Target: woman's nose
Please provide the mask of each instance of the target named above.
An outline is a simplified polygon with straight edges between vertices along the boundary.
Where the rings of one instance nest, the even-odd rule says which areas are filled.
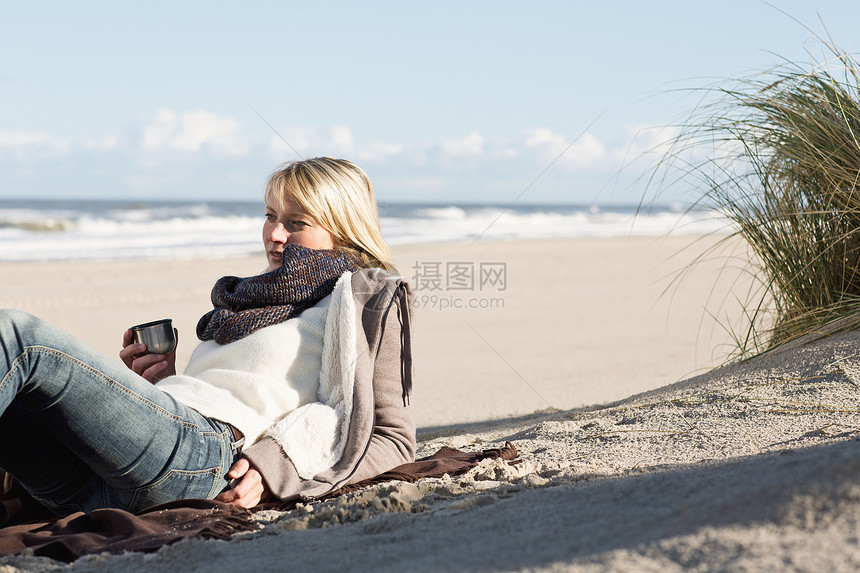
[[[270,233],[270,237],[273,242],[280,243],[284,243],[288,242],[289,234],[282,223],[277,223],[272,229]]]

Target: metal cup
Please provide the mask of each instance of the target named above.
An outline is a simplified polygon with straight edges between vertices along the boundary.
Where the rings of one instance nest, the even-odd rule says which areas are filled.
[[[131,327],[134,342],[144,344],[146,347],[144,354],[166,354],[172,351],[176,346],[176,339],[174,330],[172,324],[172,319],[164,319],[147,323]]]

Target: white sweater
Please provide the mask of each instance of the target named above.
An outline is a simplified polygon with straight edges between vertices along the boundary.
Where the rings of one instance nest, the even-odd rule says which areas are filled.
[[[210,341],[203,342],[194,350],[184,374],[168,377],[158,383],[158,387],[206,416],[232,424],[244,434],[248,446],[266,434],[274,437],[293,462],[302,477],[309,478],[330,467],[341,458],[347,435],[355,364],[355,316],[350,277],[347,272],[338,282],[332,294],[294,318],[259,330],[239,340],[223,345]]]

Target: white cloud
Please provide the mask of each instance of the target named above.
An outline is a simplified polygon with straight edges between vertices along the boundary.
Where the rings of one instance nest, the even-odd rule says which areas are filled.
[[[575,142],[564,154],[563,159],[568,165],[578,168],[602,166],[606,161],[608,156],[606,148],[594,135],[586,133]]]
[[[11,153],[17,161],[32,158],[53,158],[67,155],[72,147],[71,143],[63,138],[56,136],[38,132],[12,131],[0,130],[0,149]]]
[[[130,124],[112,134],[84,133],[71,138],[33,131],[0,130],[0,158],[17,160],[22,157],[19,173],[26,169],[47,173],[40,163],[49,164],[54,157],[80,157],[89,170],[101,169],[138,193],[178,185],[170,169],[165,169],[165,157],[173,166],[186,162],[190,171],[204,169],[223,182],[227,166],[252,177],[269,155],[269,170],[278,162],[329,154],[354,160],[396,192],[430,195],[457,189],[464,193],[500,192],[506,183],[521,188],[549,166],[550,171],[542,184],[546,189],[575,187],[580,176],[593,180],[610,177],[626,166],[631,173],[652,159],[651,151],[667,149],[676,133],[670,129],[633,125],[616,132],[607,140],[588,132],[573,142],[574,135],[546,126],[504,133],[472,131],[425,139],[405,135],[402,142],[363,139],[347,125],[276,128],[289,144],[263,126],[244,127],[234,118],[205,111],[182,112],[162,107],[144,123]],[[223,157],[242,157],[239,161],[223,161]]]
[[[636,125],[627,127],[608,143],[587,132],[572,143],[572,136],[545,126],[504,134],[490,134],[474,131],[454,136],[400,143],[377,140],[363,141],[348,125],[336,125],[318,128],[300,127],[278,128],[279,136],[261,128],[249,132],[234,118],[203,111],[180,112],[169,108],[160,108],[130,137],[121,133],[104,135],[84,134],[73,140],[41,132],[0,131],[0,153],[16,159],[41,160],[76,154],[88,154],[98,163],[106,153],[118,150],[132,151],[136,147],[151,153],[133,154],[135,164],[149,171],[161,170],[166,152],[175,161],[206,159],[213,161],[225,156],[259,158],[261,154],[270,155],[274,163],[321,155],[339,156],[354,160],[360,165],[387,164],[386,170],[447,173],[446,177],[460,177],[466,172],[477,178],[492,178],[503,167],[505,173],[533,175],[552,164],[552,171],[563,178],[573,174],[610,175],[639,157],[646,161],[651,157],[648,152],[666,148],[676,134],[672,129]]]
[[[115,149],[119,143],[117,137],[108,135],[97,138],[91,138],[83,141],[82,146],[85,150],[105,151]]]
[[[269,138],[269,154],[280,161],[292,160],[300,157],[308,157],[325,155],[342,157],[359,161],[380,161],[403,152],[403,145],[381,142],[357,143],[354,134],[348,126],[339,125],[326,128],[286,128]]]
[[[350,129],[346,126],[335,126],[331,128],[331,144],[333,148],[340,149],[353,149],[355,145],[353,135]]]
[[[250,146],[240,138],[240,123],[229,116],[218,116],[210,112],[202,110],[179,113],[167,108],[158,110],[150,123],[144,126],[141,142],[142,147],[148,151],[173,151],[192,152],[209,151],[216,155],[242,156],[249,154]]]
[[[471,132],[465,137],[458,139],[447,139],[442,141],[441,146],[442,151],[447,154],[453,156],[464,156],[473,157],[481,155],[484,153],[485,138],[476,132]]]
[[[547,128],[537,128],[526,131],[524,144],[526,148],[538,154],[537,157],[542,161],[548,162],[557,161],[561,165],[573,170],[592,169],[605,166],[609,157],[606,147],[593,135],[589,133],[585,133],[575,140],[569,139]]]
[[[547,146],[559,153],[565,147],[566,143],[562,136],[546,128],[536,128],[526,132],[526,138],[525,145],[530,148],[542,146]]]
[[[270,155],[279,160],[288,160],[299,159],[295,156],[303,156],[302,150],[307,148],[307,144],[304,137],[300,138],[296,130],[290,130],[282,132],[288,134],[290,137],[279,134],[270,136],[268,150]]]
[[[400,155],[405,149],[403,145],[380,142],[372,142],[368,144],[360,146],[357,155],[357,159],[361,161],[381,161],[394,156]]]
[[[325,155],[347,155],[352,151],[354,144],[354,138],[350,129],[345,126],[337,126],[329,128],[318,129],[308,128],[290,128],[279,130],[277,134],[271,136],[269,142],[269,151],[271,155],[279,160],[292,160],[297,159],[297,154],[302,157]]]
[[[678,135],[678,128],[671,126],[636,125],[629,125],[624,128],[623,140],[622,145],[614,150],[614,155],[620,160],[626,162],[646,155],[655,157],[661,156],[667,152]]]
[[[607,144],[591,133],[584,133],[576,141],[546,127],[535,128],[525,131],[517,149],[517,154],[530,154],[537,161],[548,163],[557,160],[557,167],[576,172],[614,172],[636,162],[647,162],[659,157],[669,150],[678,132],[673,127],[645,125],[629,125],[624,128],[615,141]]]

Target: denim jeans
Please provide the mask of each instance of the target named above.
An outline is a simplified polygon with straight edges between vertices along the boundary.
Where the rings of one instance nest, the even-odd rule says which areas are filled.
[[[59,515],[110,507],[136,512],[157,504],[184,498],[213,498],[229,484],[225,475],[239,455],[228,425],[206,417],[144,380],[115,358],[108,358],[58,329],[21,311],[0,310],[0,466],[17,479],[30,494]]]

